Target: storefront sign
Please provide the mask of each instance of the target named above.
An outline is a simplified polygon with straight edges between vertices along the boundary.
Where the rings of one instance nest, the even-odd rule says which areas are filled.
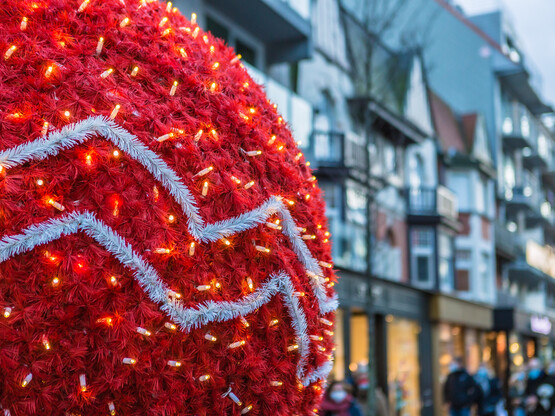
[[[526,246],[526,260],[529,265],[538,269],[545,273],[555,279],[555,251],[552,247],[546,246],[542,246],[538,244],[533,241],[529,240]]]
[[[532,332],[538,333],[544,335],[548,335],[551,333],[552,325],[551,321],[547,317],[533,316],[530,319],[530,325]]]

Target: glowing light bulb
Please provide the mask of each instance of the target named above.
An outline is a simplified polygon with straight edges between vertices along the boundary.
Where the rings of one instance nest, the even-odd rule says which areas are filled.
[[[322,324],[329,326],[333,326],[333,322],[324,318],[321,318],[319,319]]]
[[[49,342],[47,337],[45,336],[43,336],[42,339],[42,343],[45,350],[50,350],[51,348],[51,346]]]
[[[81,4],[79,8],[78,7],[78,12],[83,12],[86,8],[90,2],[90,0],[84,0]]]
[[[120,154],[118,150],[114,150],[112,153],[113,157],[117,158],[121,155]]]
[[[197,177],[201,177],[204,176],[209,173],[213,171],[214,168],[211,166],[208,167],[198,172],[194,175],[193,174],[193,178]]]
[[[227,246],[230,246],[231,244],[231,243],[228,239],[224,238],[223,237],[221,241]]]
[[[178,327],[174,324],[170,322],[166,322],[164,325],[166,328],[172,331],[175,331],[177,328]]]
[[[241,184],[241,180],[235,177],[236,176],[231,176],[231,180],[237,184],[239,184],[237,185]]]
[[[207,196],[209,184],[208,181],[205,181],[203,185],[202,192],[202,196]]]
[[[173,367],[179,367],[183,364],[180,361],[170,360],[166,363],[170,366]]]
[[[246,81],[245,83],[244,81],[243,88],[245,88],[245,89],[249,87],[249,82]]]
[[[182,57],[184,58],[188,58],[188,56],[184,48],[180,48],[179,51]]]
[[[247,151],[243,152],[248,156],[251,157],[255,157],[261,155],[262,153],[262,151],[260,150],[255,150],[251,151]]]
[[[124,359],[123,357],[122,363],[128,365],[134,365],[136,362],[136,360],[132,358],[126,357]]]
[[[32,373],[28,373],[27,375],[22,382],[21,385],[24,388],[29,384],[33,377]]]
[[[270,385],[274,387],[279,387],[283,385],[283,382],[279,381],[272,381],[271,380]]]
[[[113,286],[117,285],[118,282],[116,277],[112,275],[110,278],[110,282]]]
[[[199,33],[200,29],[198,26],[194,29],[194,30],[192,34],[193,39],[196,39]]]
[[[246,414],[252,410],[253,406],[254,405],[248,405],[248,406],[242,409],[241,414]]]
[[[168,222],[171,223],[175,222],[175,216],[173,214],[169,214],[171,215],[168,215]]]
[[[206,375],[203,375],[199,377],[199,381],[203,382],[209,380],[211,376],[208,374],[204,374]]]
[[[172,29],[170,28],[165,29],[162,33],[162,37],[164,37],[168,35],[170,32],[171,34]]]
[[[46,120],[43,124],[42,130],[41,131],[41,135],[44,136],[48,133],[49,125],[49,124]]]
[[[51,283],[53,287],[57,287],[59,285],[60,281],[61,280],[57,277],[55,277],[53,278]]]
[[[23,17],[21,22],[20,25],[20,30],[25,31],[27,27],[28,18],[27,17]]]
[[[297,292],[293,292],[293,296],[300,297],[301,297],[305,296],[305,292],[299,292],[295,291]]]
[[[147,336],[151,336],[151,332],[147,330],[144,328],[140,327],[136,327],[136,332],[140,334],[149,337]]]
[[[110,119],[114,120],[118,113],[121,107],[118,103],[113,109],[110,115]]]
[[[79,380],[81,391],[84,392],[87,390],[86,377],[86,375],[84,374],[80,374],[79,376]]]
[[[220,64],[219,62],[215,62],[212,66],[213,69],[215,70],[219,68]]]
[[[321,261],[319,261],[320,266],[321,266],[325,268],[332,268],[333,266],[332,264],[327,262]]]
[[[178,82],[176,79],[173,83],[171,88],[170,91],[169,95],[172,96],[174,96],[177,89],[178,83]]]
[[[252,187],[255,183],[255,181],[251,181],[247,183],[244,187],[244,189],[248,189]]]
[[[247,277],[247,284],[250,291],[253,291],[254,289],[254,285],[252,279],[249,277]]]
[[[130,75],[133,77],[134,77],[138,74],[139,68],[138,66],[135,66],[132,71]]]
[[[120,23],[120,28],[123,28],[127,26],[130,22],[130,21],[129,17],[125,17]]]
[[[110,68],[106,70],[99,76],[102,76],[100,77],[104,79],[107,78],[111,73],[112,75],[113,70],[114,69]]]
[[[45,77],[48,78],[52,75],[53,69],[53,65],[49,65],[46,70],[45,73]]]
[[[211,289],[211,285],[200,285],[195,288],[199,291],[206,291]]]
[[[116,415],[116,411],[115,406],[113,402],[109,402],[108,404],[108,408],[111,416],[115,416]]]
[[[270,327],[272,327],[278,324],[279,322],[279,320],[277,319],[272,319],[269,324]]]
[[[276,135],[272,135],[268,142],[268,145],[270,145],[274,143],[276,139]]]
[[[4,55],[4,59],[7,60],[12,56],[15,51],[16,51],[17,47],[16,45],[11,45],[6,51]]]
[[[284,149],[284,145],[280,145],[279,147],[278,145],[278,151],[282,151]]]
[[[282,226],[279,225],[279,219],[277,223],[268,222],[264,223],[270,228],[277,230],[282,230]]]
[[[241,315],[240,319],[242,323],[245,327],[250,327],[250,325],[248,321],[242,316]]]
[[[232,64],[234,64],[240,61],[242,57],[241,54],[237,54],[230,62]]]
[[[162,28],[168,21],[168,17],[163,17],[160,22],[159,24],[159,28]]]
[[[171,252],[172,251],[168,248],[157,248],[153,251],[157,254],[170,254]]]
[[[300,347],[296,344],[292,344],[294,345],[287,346],[289,347],[287,348],[289,352],[297,350]]]
[[[217,340],[217,338],[211,334],[210,333],[206,333],[204,337],[206,339],[212,342],[216,342]]]
[[[5,307],[3,313],[4,318],[9,318],[12,312],[12,308],[10,307]]]
[[[323,337],[315,335],[310,335],[309,338],[315,341],[322,341],[323,339]]]
[[[311,176],[311,179],[310,177],[309,182],[313,182],[316,181],[316,176]]]
[[[172,9],[172,2],[168,2],[166,8],[166,12],[169,13]]]
[[[96,54],[99,55],[101,54],[103,48],[104,42],[104,37],[99,37],[99,39],[97,43],[96,50]]]
[[[44,184],[44,180],[39,178],[39,179],[36,180],[37,187],[38,186],[43,186]]]
[[[270,253],[271,250],[270,249],[259,245],[255,245],[256,250],[264,253]]]
[[[65,210],[65,207],[61,204],[56,201],[52,200],[54,199],[49,199],[48,202],[48,204],[52,206],[56,209],[61,212]]]
[[[216,91],[217,87],[217,83],[213,82],[212,82],[210,86],[210,90],[212,93]]]
[[[316,236],[314,235],[309,235],[307,234],[302,236],[303,240],[312,240],[316,239]]]
[[[195,252],[195,242],[191,242],[190,246],[189,247],[189,256],[193,256]]]
[[[244,340],[240,340],[242,341],[239,341],[229,344],[227,348],[230,349],[235,349],[240,347],[246,344],[246,341]]]
[[[65,110],[63,113],[64,117],[69,119],[71,115],[71,114],[69,110]]]
[[[168,133],[164,135],[157,138],[156,140],[159,142],[163,142],[173,137],[174,135],[174,133]]]
[[[211,45],[210,48],[210,53],[214,54],[213,53],[215,52],[215,48],[214,45]],[[219,67],[219,63],[215,63],[218,64]],[[216,69],[215,67],[214,69]]]
[[[193,12],[191,15],[191,24],[196,24],[197,18],[197,14]]]

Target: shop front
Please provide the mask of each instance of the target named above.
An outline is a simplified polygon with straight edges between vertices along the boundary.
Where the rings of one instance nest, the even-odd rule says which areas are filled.
[[[445,415],[445,410],[443,405],[442,387],[449,372],[449,365],[455,357],[462,357],[468,370],[472,375],[483,362],[490,367],[495,368],[497,343],[496,333],[492,331],[493,325],[493,309],[487,305],[472,303],[456,298],[443,295],[434,295],[430,301],[430,319],[432,323],[431,336],[432,349],[431,358],[431,365],[433,369],[433,386],[435,407],[434,412],[435,416]]]
[[[431,416],[433,412],[432,380],[430,356],[430,325],[427,315],[428,303],[427,294],[403,285],[383,281],[373,280],[372,287],[373,310],[375,319],[376,348],[374,361],[376,366],[377,384],[388,399],[390,415],[417,416],[423,415]]]

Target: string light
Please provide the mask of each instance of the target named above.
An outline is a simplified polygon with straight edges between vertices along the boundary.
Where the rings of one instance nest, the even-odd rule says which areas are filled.
[[[203,40],[205,44],[208,44],[208,37],[207,35],[203,35]]]
[[[168,248],[157,248],[153,251],[157,254],[170,254],[171,250]]]
[[[272,145],[275,141],[276,139],[276,135],[272,135],[268,142],[268,145]]]
[[[120,28],[124,28],[126,26],[130,23],[130,21],[129,17],[125,17],[120,23]]]
[[[320,345],[316,348],[320,351],[323,352],[327,351],[326,350],[326,348]]]
[[[38,186],[43,186],[44,184],[44,180],[39,178],[39,179],[36,180],[37,187]]]
[[[60,281],[61,280],[57,277],[55,277],[53,278],[51,283],[53,287],[57,287],[59,285]]]
[[[80,374],[79,376],[79,380],[81,391],[84,392],[87,390],[86,377],[86,375],[84,374]]]
[[[225,244],[223,245],[230,246],[231,244],[231,242],[226,238],[222,238],[221,241]]]
[[[204,337],[206,339],[212,342],[216,342],[217,340],[217,338],[213,335],[209,333],[206,333]]]
[[[162,18],[159,24],[159,28],[162,28],[168,21],[168,16],[167,18],[166,16]]]
[[[247,183],[244,187],[244,189],[248,189],[252,187],[255,183],[255,181],[251,181]]]
[[[162,33],[162,37],[164,37],[168,35],[170,32],[171,34],[172,29],[170,28],[165,29]]]
[[[334,332],[329,330],[324,330],[324,334],[329,336],[333,336],[334,334]]]
[[[234,64],[240,61],[242,57],[242,55],[241,54],[237,54],[230,62],[232,64]]]
[[[243,151],[246,155],[250,157],[254,157],[258,156],[262,154],[262,152],[261,150],[245,151],[243,149]]]
[[[209,184],[208,181],[205,181],[203,185],[202,192],[202,196],[207,196]]]
[[[199,381],[203,382],[208,380],[212,377],[208,374],[204,374],[206,375],[202,375],[199,377]]]
[[[193,39],[196,39],[200,30],[201,29],[197,26],[194,30],[192,34]]]
[[[140,334],[149,337],[147,336],[151,336],[151,332],[147,330],[144,328],[140,327],[136,327],[136,332]]]
[[[211,289],[211,285],[200,285],[195,288],[199,291],[206,291]]]
[[[211,135],[215,138],[213,139],[218,140],[218,138],[219,138],[217,133],[215,129],[211,129],[210,134],[211,132]]]
[[[305,296],[305,292],[299,292],[295,291],[297,292],[293,292],[293,296],[298,297],[303,297]]]
[[[189,256],[193,256],[195,252],[195,242],[191,242],[190,244],[188,254],[189,252]]]
[[[271,320],[269,324],[269,327],[272,327],[278,324],[279,322],[279,320],[275,318]]]
[[[264,253],[270,253],[271,250],[270,249],[259,245],[255,245],[256,250]]]
[[[279,387],[283,385],[283,382],[279,381],[272,381],[271,380],[270,385],[274,387]]]
[[[115,416],[116,415],[116,411],[115,406],[113,402],[109,402],[108,404],[108,408],[111,416]]]
[[[84,0],[81,4],[78,10],[78,12],[83,12],[86,8],[90,2],[90,0]]]
[[[240,347],[244,345],[245,345],[246,341],[242,340],[240,341],[239,341],[232,343],[227,346],[228,349],[235,349]]]
[[[171,215],[168,215],[168,222],[170,223],[174,223],[175,221],[175,216],[173,214],[169,214]]]
[[[43,124],[43,126],[41,132],[41,136],[46,136],[46,135],[48,132],[49,126],[49,122],[45,121]]]
[[[243,325],[248,328],[249,326],[250,328],[250,325],[248,321],[242,316],[241,315],[240,319]]]
[[[199,141],[203,134],[203,130],[201,129],[195,134],[194,139],[194,141],[197,142]]]
[[[290,352],[297,350],[300,347],[296,344],[294,344],[289,346],[288,346],[287,350]]]
[[[277,230],[282,230],[282,226],[279,225],[279,221],[278,219],[277,223],[268,222],[264,223],[270,228]]]
[[[321,266],[325,268],[332,268],[333,266],[332,264],[327,262],[321,261],[319,261],[320,266]]]
[[[213,166],[210,166],[198,172],[194,175],[193,174],[193,178],[197,177],[201,177],[204,176],[209,173],[213,171]]]
[[[166,363],[170,366],[173,367],[179,367],[183,364],[180,361],[170,360]]]
[[[96,50],[96,54],[99,55],[101,54],[103,48],[104,42],[104,37],[100,36],[98,41],[97,43]]]
[[[173,137],[174,137],[174,133],[171,132],[166,134],[162,136],[161,136],[156,139],[159,142],[163,142]]]
[[[103,317],[105,318],[100,318],[95,322],[99,323],[103,323],[109,326],[113,325],[112,324],[112,318],[110,317]]]
[[[295,161],[298,161],[303,155],[302,151],[301,153],[300,151],[295,157]]]
[[[20,25],[20,29],[21,31],[25,31],[27,27],[28,18],[27,17],[23,17],[21,22]]]
[[[216,82],[212,82],[210,86],[210,90],[213,94],[215,92],[217,88],[217,84]]]
[[[132,71],[130,75],[133,77],[134,77],[138,74],[139,68],[138,66],[135,66]]]
[[[51,349],[51,346],[49,342],[47,337],[44,334],[42,337],[42,344],[46,351]]]
[[[210,53],[214,54],[213,53],[215,52],[215,48],[214,45],[211,45],[210,48]],[[215,63],[218,64],[219,67],[219,63]],[[214,69],[216,69],[215,67]]]
[[[113,157],[118,158],[120,155],[119,151],[117,149],[112,152]]]
[[[113,109],[110,115],[110,119],[114,120],[118,113],[121,107],[118,103]]]
[[[4,59],[7,60],[11,57],[14,52],[16,51],[17,47],[16,45],[11,45],[6,51],[4,55]]]
[[[314,341],[323,341],[323,337],[321,336],[315,335],[311,335],[308,337]]]
[[[191,24],[194,25],[196,24],[197,16],[197,14],[193,12],[191,15]]]
[[[333,322],[324,318],[321,318],[319,319],[322,324],[329,326],[333,326]]]
[[[45,77],[48,78],[52,75],[53,69],[53,65],[49,65],[46,70],[45,73]]]
[[[222,398],[229,397],[233,402],[239,406],[243,405],[242,404],[242,403],[232,390],[231,385],[226,392],[221,395]]]
[[[118,282],[116,277],[112,275],[110,278],[110,283],[114,286],[116,286]]]
[[[252,279],[249,277],[247,277],[247,284],[250,291],[253,291],[254,289],[254,285]]]
[[[166,12],[169,13],[171,11],[172,7],[172,2],[168,2],[166,8]]]
[[[232,181],[239,185],[240,183],[241,185],[241,180],[235,177],[236,176],[232,176],[230,177]]]
[[[184,48],[180,48],[179,51],[182,57],[186,59],[187,57],[188,59],[188,56]]]
[[[164,325],[166,328],[172,331],[175,331],[177,328],[178,327],[174,324],[170,322],[166,322]]]
[[[11,314],[13,309],[10,307],[5,307],[3,313],[4,318],[9,318]]]
[[[112,70],[114,69],[110,68],[106,70],[100,75],[101,77],[101,78],[105,79],[114,71]]]
[[[136,360],[132,358],[126,357],[124,359],[123,357],[122,363],[128,365],[134,365],[136,362]]]
[[[178,83],[178,82],[176,79],[173,83],[171,88],[170,91],[169,95],[172,96],[174,96],[177,89]]]
[[[21,387],[25,388],[30,382],[31,381],[33,377],[32,373],[28,373],[26,377],[23,380],[21,384]]]
[[[48,199],[47,203],[56,209],[61,212],[65,210],[65,208],[63,205],[52,199]]]
[[[316,236],[314,235],[309,235],[307,234],[302,236],[303,240],[312,240],[316,239]]]
[[[245,88],[245,89],[249,87],[249,82],[246,81],[245,83],[244,81],[243,88]]]
[[[242,409],[241,413],[242,415],[247,413],[250,412],[251,409],[252,411],[253,405],[248,405],[248,406],[243,409]]]

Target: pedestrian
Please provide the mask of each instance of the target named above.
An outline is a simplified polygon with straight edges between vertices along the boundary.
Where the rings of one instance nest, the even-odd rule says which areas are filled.
[[[348,391],[347,385],[342,381],[333,381],[329,386],[324,396],[324,398],[320,406],[323,416],[362,416],[361,410],[356,400]]]
[[[511,402],[513,409],[513,416],[525,416],[525,406],[524,404],[526,384],[526,373],[522,368],[512,375],[509,381],[509,399]]]
[[[528,378],[525,391],[525,403],[526,415],[531,416],[552,416],[555,402],[555,384],[554,379],[545,373],[542,369],[541,362],[536,358],[532,358],[528,364]]]
[[[473,377],[471,377],[465,368],[461,357],[456,357],[450,365],[450,372],[444,385],[444,401],[449,407],[450,416],[470,416],[471,408],[476,402],[479,396],[479,388]]]
[[[478,406],[477,412],[478,416],[495,416],[499,405],[502,399],[502,393],[499,379],[497,377],[493,377],[485,364],[481,364],[474,376],[474,378],[479,387],[479,394],[477,402]]]

